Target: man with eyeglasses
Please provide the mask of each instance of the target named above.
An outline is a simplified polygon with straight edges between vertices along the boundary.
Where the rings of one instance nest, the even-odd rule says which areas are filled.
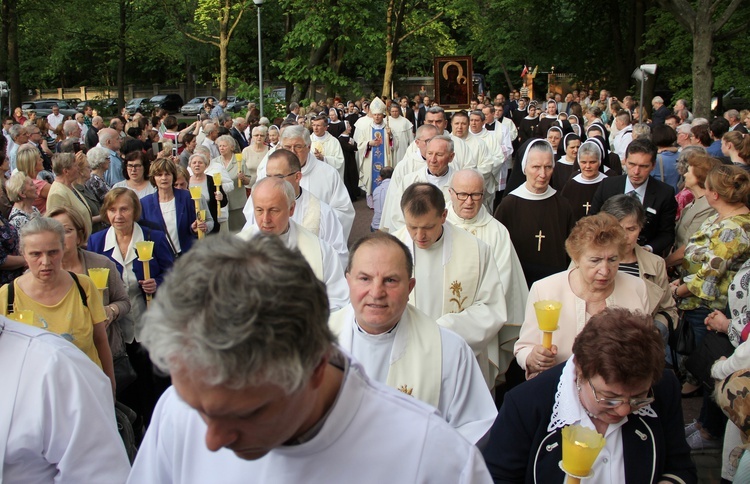
[[[409,302],[440,325],[459,334],[472,348],[489,389],[494,389],[498,362],[499,350],[497,339],[498,332],[507,320],[504,292],[491,250],[486,244],[467,232],[446,222],[447,214],[445,196],[439,188],[432,183],[420,182],[409,186],[403,194],[400,204],[405,222],[405,226],[393,234],[410,249],[414,257],[415,290],[409,295]]]
[[[269,155],[266,167],[266,177],[279,179],[287,181],[292,185],[295,195],[295,209],[292,215],[292,220],[329,244],[338,255],[342,267],[346,266],[348,259],[348,248],[343,229],[336,214],[330,206],[299,185],[302,179],[301,167],[297,157],[293,152],[280,148]],[[243,230],[247,229],[256,224],[254,213],[253,197],[249,197],[243,210],[246,220]]]
[[[252,191],[254,223],[237,234],[242,239],[249,240],[259,233],[278,236],[288,248],[299,250],[307,261],[318,279],[325,283],[331,312],[338,310],[349,304],[349,291],[344,276],[344,272],[336,253],[330,245],[294,221],[292,217],[296,207],[294,190],[290,182],[283,178],[270,176],[256,183]]]
[[[505,294],[505,301],[508,315],[507,324],[501,331],[505,332],[514,331],[516,336],[524,319],[526,302],[529,293],[524,276],[523,270],[507,229],[488,212],[482,202],[484,195],[484,183],[482,175],[473,170],[460,170],[453,176],[450,189],[451,204],[448,208],[447,220],[455,226],[465,230],[487,244],[491,250]],[[499,365],[501,369],[505,369],[514,357],[512,351],[505,351],[500,354],[505,365]],[[505,341],[513,338],[509,336]]]
[[[427,143],[426,154],[427,162],[425,166],[405,176],[401,184],[390,186],[387,194],[380,225],[381,230],[393,233],[404,226],[404,217],[399,205],[402,199],[402,195],[409,186],[415,183],[430,183],[440,189],[446,202],[449,200],[448,190],[452,177],[456,170],[449,165],[455,158],[453,139],[449,136],[439,135],[434,137]]]

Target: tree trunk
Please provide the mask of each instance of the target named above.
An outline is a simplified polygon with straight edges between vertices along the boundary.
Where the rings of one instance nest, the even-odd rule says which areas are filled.
[[[22,96],[20,78],[19,56],[18,47],[18,25],[17,0],[5,0],[8,4],[8,83],[11,91],[9,102],[9,114],[12,114],[12,107],[21,106],[21,100]]]
[[[696,19],[695,26],[695,31],[693,35],[693,58],[692,67],[693,89],[693,113],[695,117],[702,117],[710,119],[711,103],[713,84],[713,75],[712,71],[713,63],[712,53],[713,45],[713,35],[710,18],[705,18],[699,13]]]
[[[222,32],[221,36],[219,49],[220,51],[220,81],[219,86],[220,90],[219,99],[224,99],[227,95],[227,57],[228,43],[226,39],[226,35]]]
[[[119,115],[125,105],[125,79],[126,45],[125,37],[127,28],[127,0],[119,0],[119,28],[117,41],[118,49],[117,84],[118,93],[117,114]]]
[[[513,84],[508,71],[504,62],[501,62],[501,65],[504,75],[508,88],[508,93],[510,94],[513,90],[514,89]],[[498,89],[498,92],[494,94],[496,95],[500,92]]]
[[[390,96],[390,88],[393,76],[394,66],[394,61],[391,49],[387,49],[386,54],[386,60],[384,72],[384,78],[382,87],[381,92],[381,96]]]
[[[8,58],[8,33],[9,23],[8,4],[8,0],[0,0],[0,80],[7,80]]]

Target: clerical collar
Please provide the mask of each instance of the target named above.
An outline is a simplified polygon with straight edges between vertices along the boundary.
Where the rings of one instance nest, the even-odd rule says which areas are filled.
[[[595,184],[600,183],[604,179],[608,177],[605,174],[599,171],[597,177],[594,179],[587,179],[583,177],[581,172],[572,179],[577,182],[584,185]]]
[[[538,194],[532,192],[527,189],[524,183],[509,194],[514,195],[520,198],[532,201],[539,201],[547,199],[553,196],[557,191],[548,185],[546,192]]]
[[[470,130],[469,131],[470,134],[474,136],[478,136],[482,137],[487,131],[487,129],[483,126],[482,130],[481,130],[477,133],[475,133]]]
[[[325,136],[320,137],[316,135],[313,133],[310,134],[312,140],[317,141],[321,141],[325,140],[327,134],[328,134],[327,132],[323,135]]]
[[[302,191],[303,191],[302,187],[299,187],[299,194],[296,195],[295,200],[299,200],[302,195]]]
[[[372,334],[367,332],[361,327],[355,318],[354,320],[355,326],[358,332],[363,335],[374,338],[385,338],[385,335],[389,335],[395,334],[395,331],[400,321],[395,324],[391,329],[383,333],[376,334]],[[389,336],[388,339],[392,339]]]
[[[350,361],[336,345],[332,349],[328,364],[342,371],[343,377],[335,399],[322,417],[312,427],[302,434],[291,440],[284,443],[283,446],[293,446],[305,444],[315,438],[320,432],[331,414],[333,410],[337,406],[345,384],[350,367]]]
[[[439,175],[433,174],[430,170],[428,166],[427,169],[427,176],[430,177],[439,178],[441,179],[448,175],[449,171],[450,171],[450,167],[448,167],[443,175]]]

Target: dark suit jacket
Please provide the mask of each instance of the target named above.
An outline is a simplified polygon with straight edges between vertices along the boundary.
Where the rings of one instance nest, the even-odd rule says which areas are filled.
[[[672,247],[675,239],[675,224],[677,205],[675,198],[674,188],[650,176],[649,178],[643,203],[646,214],[646,223],[641,232],[638,241],[639,245],[650,245],[656,255],[662,254]],[[612,196],[624,193],[627,175],[607,177],[602,181],[597,190],[592,201],[591,214],[595,214],[599,212],[604,202]]]
[[[666,106],[662,105],[660,108],[653,112],[652,118],[652,122],[653,126],[664,125],[667,116],[668,116],[672,113]]]
[[[173,254],[166,237],[164,233],[160,231],[154,230],[146,226],[141,225],[145,240],[154,241],[153,259],[149,263],[150,274],[151,278],[155,279],[157,286],[161,284],[165,275],[171,268],[174,262]],[[105,251],[104,246],[107,231],[115,229],[109,228],[92,234],[88,241],[88,250],[105,256],[112,260],[122,276],[123,268],[112,256],[113,249]],[[133,270],[138,280],[144,280],[143,263],[137,259],[133,261]]]
[[[248,142],[245,137],[244,133],[241,133],[237,128],[233,127],[230,131],[231,136],[237,141],[240,151],[244,150],[248,145]]]
[[[505,397],[503,405],[491,430],[488,443],[483,452],[486,463],[495,483],[541,483],[564,482],[566,477],[558,466],[562,458],[562,443],[561,428],[548,433],[547,428],[552,416],[557,387],[565,362],[512,389]],[[620,444],[623,449],[626,481],[634,483],[656,483],[660,481],[693,483],[697,482],[696,468],[691,459],[690,449],[685,441],[679,382],[671,372],[665,370],[661,380],[654,385],[655,401],[650,405],[658,417],[628,415],[628,421],[622,426]]]
[[[174,191],[175,198],[176,218],[180,249],[183,254],[188,251],[197,237],[196,233],[192,231],[191,227],[196,218],[195,205],[190,195],[189,191],[176,189]],[[147,196],[141,199],[142,211],[141,219],[162,228],[166,235],[166,229],[160,206],[157,192]]]

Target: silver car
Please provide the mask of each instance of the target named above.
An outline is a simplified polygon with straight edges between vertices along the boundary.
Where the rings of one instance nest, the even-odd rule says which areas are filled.
[[[190,100],[185,104],[181,107],[180,111],[183,116],[196,116],[202,111],[205,100],[209,98],[213,99],[215,105],[219,102],[215,97],[211,96],[207,96],[205,97],[196,97]]]

